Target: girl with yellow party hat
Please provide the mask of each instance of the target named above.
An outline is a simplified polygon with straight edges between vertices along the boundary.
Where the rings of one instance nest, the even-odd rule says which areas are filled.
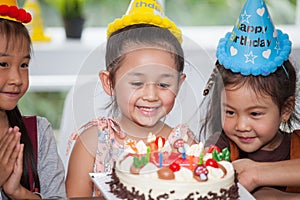
[[[31,15],[22,8],[18,8],[16,0],[0,0],[0,93],[0,199],[35,199],[59,197],[65,197],[64,170],[62,163],[58,155],[53,132],[49,123],[46,119],[38,116],[34,116],[26,117],[22,116],[17,106],[18,102],[27,91],[29,83],[29,66],[31,55],[31,40],[27,29],[23,23],[27,23],[31,21]]]
[[[89,173],[98,172],[111,172],[115,162],[124,150],[128,150],[130,146],[135,146],[140,139],[146,144],[150,132],[156,137],[163,137],[173,147],[175,141],[180,140],[186,145],[191,144],[194,138],[192,132],[186,124],[182,124],[172,127],[165,123],[166,115],[171,112],[181,85],[185,81],[183,49],[180,44],[182,40],[181,32],[172,21],[165,16],[159,1],[151,0],[132,0],[125,15],[108,25],[107,34],[108,38],[106,46],[106,70],[102,70],[99,75],[104,91],[111,97],[112,101],[106,109],[111,109],[111,116],[102,116],[86,124],[80,129],[75,131],[70,140],[70,144],[74,144],[70,157],[66,182],[67,197],[97,196],[101,195],[90,179]],[[173,149],[180,152],[183,148]],[[157,150],[154,146],[152,151]]]
[[[214,72],[204,93],[204,110],[208,108],[205,122],[202,128],[202,133],[213,132],[204,145],[208,147],[213,143],[222,148],[229,147],[231,154],[231,159],[238,174],[238,180],[243,185],[257,198],[266,199],[284,199],[286,195],[299,197],[299,194],[288,194],[284,192],[300,192],[300,174],[298,169],[300,162],[300,133],[293,125],[299,123],[299,116],[295,107],[297,95],[297,77],[295,68],[289,58],[291,50],[291,42],[287,34],[275,28],[273,24],[265,2],[261,0],[247,0],[232,31],[226,34],[224,38],[220,39],[216,54],[217,60]],[[205,101],[209,101],[208,107]]]

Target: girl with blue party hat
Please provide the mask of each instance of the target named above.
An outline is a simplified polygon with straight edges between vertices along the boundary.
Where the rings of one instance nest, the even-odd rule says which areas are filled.
[[[0,199],[36,199],[65,197],[64,170],[62,162],[59,158],[53,132],[49,123],[45,118],[34,116],[22,116],[17,106],[18,102],[27,91],[29,84],[29,66],[31,55],[31,40],[27,28],[22,24],[31,22],[31,14],[21,8],[18,8],[16,0],[0,0],[0,85]]]
[[[231,154],[231,159],[238,174],[238,181],[258,198],[265,195],[272,195],[276,194],[286,195],[286,192],[300,192],[300,184],[300,173],[298,169],[300,164],[300,131],[292,129],[295,123],[299,123],[299,119],[295,109],[297,80],[296,71],[289,59],[291,44],[288,35],[279,30],[275,29],[265,3],[263,0],[247,0],[241,13],[232,31],[219,41],[216,55],[218,59],[213,73],[204,91],[205,98],[202,105],[206,108],[209,104],[201,131],[201,134],[208,133],[213,133],[206,142],[205,147],[215,144],[221,148],[229,147]]]
[[[182,38],[180,30],[172,21],[165,17],[159,0],[132,0],[125,15],[109,24],[107,31],[108,40],[106,46],[106,70],[102,70],[99,75],[104,90],[113,100],[107,108],[111,108],[112,117],[102,116],[86,124],[71,137],[70,144],[75,143],[70,156],[66,181],[67,197],[100,196],[101,194],[92,182],[89,173],[111,172],[115,162],[122,152],[130,147],[135,147],[140,140],[147,144],[148,139],[163,137],[173,148],[175,141],[180,140],[186,145],[193,143],[194,135],[186,124],[180,124],[174,127],[169,126],[164,120],[174,107],[175,99],[186,76],[183,72],[184,66],[183,50],[181,44]],[[180,148],[174,150],[185,150]]]

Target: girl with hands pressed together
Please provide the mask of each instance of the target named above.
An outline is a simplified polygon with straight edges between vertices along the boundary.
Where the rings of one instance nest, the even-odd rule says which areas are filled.
[[[36,116],[28,117],[22,116],[17,106],[18,102],[28,89],[29,83],[29,64],[31,56],[31,41],[29,33],[27,29],[23,24],[31,21],[31,15],[23,9],[18,8],[16,0],[0,0],[0,6],[1,10],[0,17],[0,114],[0,199],[31,199],[52,198],[65,197],[64,170],[62,163],[58,155],[55,140],[51,126],[47,119]]]

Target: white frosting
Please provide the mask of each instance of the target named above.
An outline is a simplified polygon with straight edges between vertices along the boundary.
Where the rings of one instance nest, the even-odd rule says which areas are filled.
[[[226,189],[230,188],[234,183],[234,170],[232,164],[226,161],[220,161],[219,164],[223,165],[227,172],[225,176],[223,171],[219,168],[207,167],[209,172],[208,177],[208,181],[203,182],[199,182],[193,178],[193,172],[189,169],[185,167],[181,167],[179,171],[175,172],[175,180],[165,180],[159,179],[156,171],[159,169],[155,164],[149,163],[144,166],[139,175],[132,174],[127,171],[129,162],[128,161],[129,158],[124,159],[120,165],[119,161],[116,166],[116,173],[120,180],[129,190],[133,187],[141,193],[143,193],[147,196],[152,188],[151,195],[153,197],[167,193],[170,199],[182,199],[188,196],[189,194],[194,193],[194,197],[195,199],[201,196],[206,196],[208,192],[212,191],[218,194],[221,188]]]
[[[187,150],[186,154],[190,156],[194,156],[196,157],[200,155],[203,151],[204,149],[204,145],[200,142],[201,143],[191,145]]]
[[[166,141],[162,149],[160,150],[163,152],[171,152],[172,150],[172,148],[169,142],[170,141]]]
[[[147,152],[147,147],[143,141],[141,140],[137,142],[136,147],[138,149],[138,153],[141,154],[146,154]]]
[[[193,172],[190,170],[184,167],[182,168],[180,168],[182,169],[174,173],[175,175],[175,181],[178,182],[197,182],[193,177]]]
[[[156,175],[157,169],[156,165],[152,163],[149,163],[143,167],[140,171],[140,174],[144,174],[155,173]]]

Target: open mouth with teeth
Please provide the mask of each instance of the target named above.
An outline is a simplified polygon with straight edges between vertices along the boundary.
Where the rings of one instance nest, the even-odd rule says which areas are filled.
[[[141,106],[137,106],[138,110],[144,114],[144,115],[148,115],[147,116],[156,114],[159,107],[149,107]]]

